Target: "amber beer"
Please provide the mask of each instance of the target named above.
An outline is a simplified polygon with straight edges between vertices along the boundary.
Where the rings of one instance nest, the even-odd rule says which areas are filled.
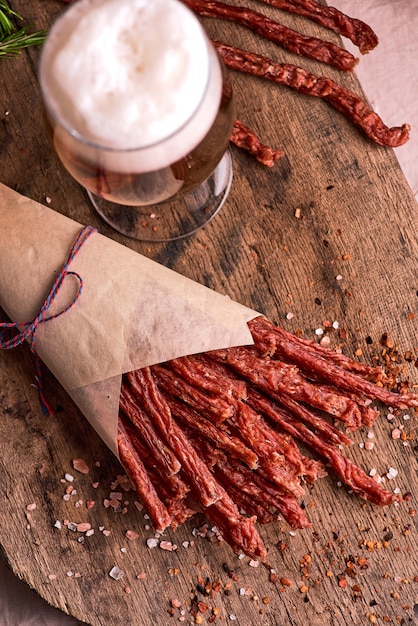
[[[92,194],[94,203],[100,199],[124,207],[146,207],[163,204],[166,212],[170,202],[187,197],[187,205],[191,206],[189,195],[209,181],[209,190],[201,192],[209,208],[216,187],[227,187],[228,177],[223,171],[213,183],[211,179],[224,158],[223,170],[228,167],[225,157],[233,124],[233,112],[231,87],[217,54],[195,15],[178,0],[79,0],[68,8],[52,27],[42,54],[40,68],[40,81],[52,143],[62,163],[72,176]]]

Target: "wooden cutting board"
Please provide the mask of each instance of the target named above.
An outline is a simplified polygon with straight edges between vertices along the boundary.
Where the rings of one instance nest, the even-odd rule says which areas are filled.
[[[373,430],[373,440],[363,431],[348,454],[361,466],[385,476],[391,467],[399,471],[390,486],[412,496],[400,505],[383,511],[359,500],[340,487],[333,473],[320,481],[304,500],[313,527],[292,534],[282,521],[261,529],[278,582],[270,581],[269,570],[238,557],[196,518],[175,533],[168,531],[163,539],[178,547],[174,551],[147,545],[153,534],[143,513],[137,510],[133,492],[123,492],[120,509],[105,505],[112,491],[122,491],[114,482],[124,471],[54,379],[46,374],[46,392],[58,410],[53,418],[43,417],[34,383],[34,365],[26,346],[0,354],[0,390],[1,482],[0,543],[13,572],[52,605],[92,626],[171,624],[177,622],[275,625],[328,624],[348,626],[371,623],[411,624],[417,601],[417,542],[415,509],[417,503],[416,416],[388,418],[385,409]],[[265,142],[286,152],[273,168],[263,167],[246,154],[233,149],[234,179],[231,194],[217,218],[194,237],[168,245],[137,243],[116,234],[93,213],[84,193],[62,168],[45,140],[37,75],[39,51],[30,50],[17,58],[0,60],[0,134],[1,182],[83,223],[91,223],[103,233],[173,269],[267,315],[272,321],[312,339],[326,321],[339,323],[339,330],[330,331],[331,345],[343,344],[344,351],[368,362],[381,351],[380,337],[387,332],[403,354],[418,348],[416,315],[418,250],[417,205],[391,150],[374,145],[342,116],[322,101],[242,75],[233,75],[237,116],[259,133]],[[332,77],[361,94],[357,78],[287,54],[233,24],[205,20],[210,34]],[[48,27],[63,7],[58,1],[35,0],[29,4],[19,0],[12,5],[38,27]],[[250,1],[245,3],[305,32],[339,40],[311,23]],[[88,536],[64,522],[90,523],[94,533]],[[83,459],[89,468],[88,475],[73,469],[73,459]],[[118,581],[109,575],[114,567],[125,573]],[[125,538],[129,529],[139,534],[135,541]],[[394,440],[391,433],[398,426],[403,437]],[[413,365],[409,372],[413,384],[418,381]],[[365,442],[374,442],[373,450],[364,449]]]

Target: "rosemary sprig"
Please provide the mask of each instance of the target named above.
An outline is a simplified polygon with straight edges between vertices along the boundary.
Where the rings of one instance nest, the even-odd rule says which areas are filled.
[[[46,37],[47,31],[43,30],[33,33],[28,32],[28,26],[19,29],[14,26],[11,17],[20,20],[24,19],[21,16],[10,8],[5,0],[0,0],[0,57],[14,56],[20,53],[22,49],[32,46],[42,45]]]

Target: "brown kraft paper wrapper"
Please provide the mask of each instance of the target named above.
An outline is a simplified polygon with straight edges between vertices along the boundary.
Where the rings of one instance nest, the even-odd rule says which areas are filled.
[[[58,318],[39,325],[36,331],[35,348],[38,355],[62,385],[107,445],[117,455],[117,422],[122,373],[190,354],[254,343],[246,322],[256,317],[258,313],[161,265],[98,233],[94,233],[87,240],[69,267],[83,279],[83,291],[75,306]],[[0,183],[0,305],[13,322],[31,322],[37,315],[52,285],[66,261],[73,243],[83,226],[55,211],[21,195]],[[48,312],[48,316],[61,311],[74,299],[80,284],[75,276],[67,276]]]

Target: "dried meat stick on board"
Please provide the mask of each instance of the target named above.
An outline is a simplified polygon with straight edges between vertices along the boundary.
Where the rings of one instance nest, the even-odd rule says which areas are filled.
[[[351,40],[353,44],[357,46],[359,50],[362,54],[366,54],[375,48],[378,44],[378,37],[371,27],[362,21],[358,19],[347,16],[339,10],[331,6],[320,4],[314,0],[261,0],[259,1],[280,9],[305,17],[338,34]]]
[[[262,164],[268,167],[272,167],[276,161],[284,156],[284,151],[280,150],[275,150],[263,144],[254,131],[253,131],[239,120],[235,120],[230,140],[237,147],[246,151],[258,161]]]
[[[328,64],[342,71],[352,71],[358,61],[353,55],[344,49],[330,42],[304,35],[277,22],[260,13],[248,8],[234,6],[214,0],[180,0],[192,10],[202,17],[219,18],[229,20],[246,27],[290,52]]]
[[[249,52],[219,41],[212,41],[225,64],[229,69],[253,75],[290,88],[303,94],[323,99],[340,112],[356,125],[373,141],[377,144],[394,148],[403,145],[408,141],[410,127],[407,123],[399,127],[387,127],[379,116],[358,96],[329,78],[315,75],[296,65],[278,63],[267,57],[253,52]]]

